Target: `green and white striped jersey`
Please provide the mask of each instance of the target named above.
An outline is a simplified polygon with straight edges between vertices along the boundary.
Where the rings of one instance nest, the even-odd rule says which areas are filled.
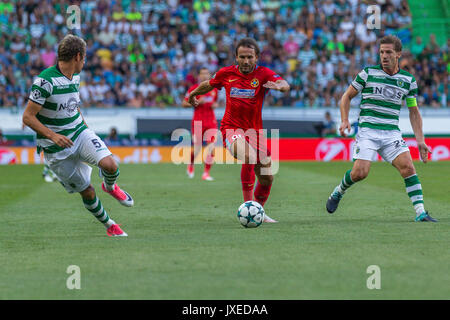
[[[43,107],[36,116],[41,123],[56,133],[67,136],[74,142],[81,132],[87,128],[78,110],[81,103],[79,92],[80,78],[79,74],[74,74],[71,80],[64,76],[56,65],[48,68],[41,72],[32,85],[31,92],[29,99]],[[37,134],[37,141],[38,151],[41,149],[48,153],[54,153],[64,150],[42,135]]]
[[[403,100],[406,99],[408,107],[417,106],[416,99],[418,88],[415,78],[409,73],[400,69],[397,73],[391,76],[384,71],[380,65],[367,67],[362,70],[351,84],[356,90],[362,94],[360,106],[359,123],[359,127],[365,127],[384,130],[399,130],[398,124],[400,111]]]

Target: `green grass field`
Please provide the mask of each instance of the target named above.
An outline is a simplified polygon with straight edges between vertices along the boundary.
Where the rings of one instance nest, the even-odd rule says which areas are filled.
[[[236,211],[242,200],[240,184],[240,165],[216,165],[211,169],[215,182],[204,182],[200,178],[202,168],[198,165],[195,179],[189,180],[185,174],[185,167],[169,164],[147,165],[122,165],[119,184],[135,198],[135,206],[127,209],[101,190],[97,170],[92,171],[93,183],[108,213],[129,234],[129,238],[108,238],[104,227],[83,207],[79,194],[68,194],[59,183],[46,184],[41,177],[42,166],[0,166],[0,299],[354,299],[450,299],[450,231],[450,162],[415,164],[423,187],[426,207],[440,223],[413,223],[414,212],[400,175],[388,163],[374,163],[369,178],[349,189],[335,215],[329,215],[325,209],[326,199],[352,163],[281,163],[265,210],[270,216],[278,220],[279,224],[265,224],[255,229],[245,229],[237,222]],[[66,286],[68,265],[78,265],[81,270],[81,290],[69,290]],[[366,286],[368,265],[378,265],[381,270],[381,290],[369,290]]]

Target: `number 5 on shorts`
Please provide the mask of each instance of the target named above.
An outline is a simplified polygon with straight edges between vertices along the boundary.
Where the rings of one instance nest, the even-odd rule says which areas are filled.
[[[92,139],[91,141],[96,148],[100,148],[101,147],[101,143],[97,140],[99,139]]]

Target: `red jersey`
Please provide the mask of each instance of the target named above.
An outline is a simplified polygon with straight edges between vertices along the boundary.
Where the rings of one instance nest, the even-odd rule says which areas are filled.
[[[226,108],[225,113],[221,122],[221,129],[229,128],[234,129],[240,128],[245,130],[250,129],[262,130],[262,108],[265,95],[270,89],[262,87],[266,82],[273,81],[282,80],[281,77],[271,70],[265,67],[256,65],[254,70],[248,74],[243,74],[238,70],[238,65],[221,68],[209,82],[211,86],[218,89],[224,87],[226,91]]]
[[[218,99],[218,91],[219,90],[215,89],[205,94],[196,97],[199,101],[202,97],[204,100],[204,102],[196,107],[194,109],[193,121],[200,121],[212,123],[216,123],[216,118],[212,106]],[[189,94],[200,85],[196,84],[191,86],[188,91],[185,97],[185,100],[188,101]]]

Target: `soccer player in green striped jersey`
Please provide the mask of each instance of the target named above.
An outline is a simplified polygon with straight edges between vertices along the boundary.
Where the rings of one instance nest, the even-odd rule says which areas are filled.
[[[128,236],[110,217],[103,207],[90,181],[92,168],[88,164],[99,167],[103,180],[102,189],[111,195],[123,205],[128,207],[134,204],[133,200],[129,194],[122,190],[116,183],[119,172],[118,166],[109,150],[101,139],[91,130],[87,126],[80,112],[80,97],[79,93],[80,73],[84,65],[86,53],[86,44],[84,40],[74,35],[67,35],[58,45],[58,60],[56,65],[48,68],[39,74],[33,83],[28,103],[23,115],[23,122],[37,133],[37,143],[38,153],[43,151],[46,162],[57,178],[69,193],[79,192],[85,207],[105,226],[108,236]]]
[[[381,65],[366,68],[359,73],[344,94],[340,103],[341,119],[340,134],[345,137],[345,130],[351,128],[348,118],[351,99],[361,92],[362,98],[360,105],[359,128],[356,138],[353,154],[354,163],[352,169],[347,171],[340,183],[334,190],[328,199],[326,206],[328,213],[334,213],[343,195],[353,184],[366,178],[370,170],[371,162],[376,160],[378,154],[397,169],[404,180],[407,193],[416,212],[415,221],[426,221],[437,222],[437,220],[431,217],[425,209],[421,184],[415,170],[409,150],[398,127],[399,115],[403,100],[406,100],[411,124],[414,132],[422,161],[426,164],[428,157],[429,149],[425,143],[422,128],[422,119],[418,109],[416,98],[418,87],[415,78],[409,73],[400,69],[398,63],[402,50],[402,43],[397,37],[391,35],[381,38],[379,50]]]

